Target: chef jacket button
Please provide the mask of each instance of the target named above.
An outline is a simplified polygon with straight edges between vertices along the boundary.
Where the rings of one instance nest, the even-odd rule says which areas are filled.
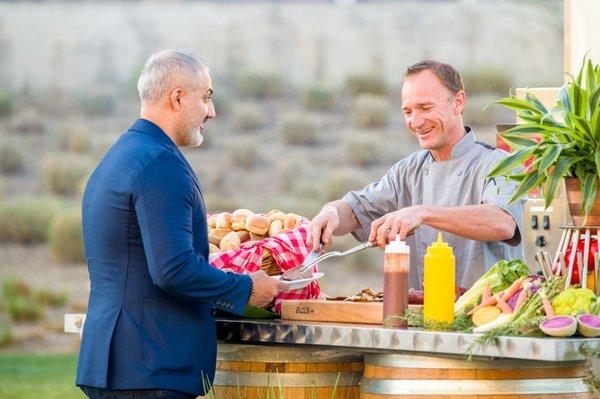
[[[426,177],[428,174],[428,169],[424,169],[423,172],[423,173]]]
[[[462,171],[460,169],[457,173],[457,176],[461,176],[462,175]]]

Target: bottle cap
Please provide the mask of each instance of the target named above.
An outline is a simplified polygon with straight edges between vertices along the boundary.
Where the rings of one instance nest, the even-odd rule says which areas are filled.
[[[449,256],[453,255],[452,247],[450,247],[447,243],[443,241],[441,232],[438,232],[438,237],[437,242],[432,243],[427,249],[427,254],[435,255],[440,256]]]
[[[405,241],[400,240],[399,235],[398,233],[395,240],[391,241],[386,245],[385,250],[386,253],[410,253],[410,246],[406,245]]]

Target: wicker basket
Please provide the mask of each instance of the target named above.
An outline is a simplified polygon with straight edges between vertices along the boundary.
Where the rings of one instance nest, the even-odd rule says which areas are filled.
[[[282,272],[276,263],[272,256],[270,251],[268,249],[264,249],[262,256],[261,263],[261,269],[270,276],[280,275]]]

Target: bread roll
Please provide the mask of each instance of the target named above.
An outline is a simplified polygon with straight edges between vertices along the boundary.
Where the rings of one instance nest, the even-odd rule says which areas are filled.
[[[240,215],[249,216],[255,213],[248,209],[236,209],[232,214],[232,216]]]
[[[271,237],[275,236],[281,232],[283,228],[283,222],[280,220],[273,220],[270,225],[268,232],[268,235]]]
[[[271,222],[276,221],[274,220],[279,220],[283,223],[285,219],[286,216],[287,215],[280,211],[278,211],[267,215],[267,219]]]
[[[209,253],[217,253],[222,251],[215,245],[211,243],[209,243]]]
[[[212,229],[216,228],[216,224],[217,216],[219,215],[213,214],[207,218],[207,224],[210,229]]]
[[[241,243],[243,243],[249,240],[250,240],[250,233],[246,230],[245,229],[243,230],[236,231],[240,239]]]
[[[210,230],[208,237],[209,238],[209,242],[214,245],[219,246],[221,239],[226,235],[233,231],[230,229],[221,229],[218,228]]]
[[[284,223],[284,227],[287,228],[291,229],[299,226],[301,221],[301,217],[300,216],[293,213],[288,213],[285,218]]]
[[[238,214],[236,215],[232,215],[231,218],[231,229],[235,231],[239,231],[245,229],[245,227],[247,215],[242,214]]]
[[[227,251],[237,249],[240,247],[241,242],[239,237],[237,233],[233,231],[226,235],[221,239],[219,247],[221,251]]]
[[[216,228],[223,229],[231,229],[231,214],[227,212],[221,212],[217,217],[216,224]]]
[[[261,215],[254,214],[247,217],[246,222],[246,230],[252,233],[259,235],[265,235],[268,231],[270,224],[267,218]]]
[[[262,235],[251,232],[249,232],[251,241],[252,242],[260,241],[267,237],[267,235]]]

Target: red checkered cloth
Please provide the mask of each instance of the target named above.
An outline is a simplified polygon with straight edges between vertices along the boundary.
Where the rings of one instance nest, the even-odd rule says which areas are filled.
[[[243,244],[239,249],[220,253],[210,254],[209,261],[215,268],[240,274],[248,274],[261,269],[261,262],[264,249],[268,249],[280,270],[284,271],[301,264],[311,250],[306,242],[308,222],[305,222],[298,227],[274,237],[269,237],[257,242]],[[321,290],[318,281],[314,281],[305,287],[300,289],[281,292],[275,299],[274,312],[280,315],[281,301],[287,299],[317,299]],[[313,267],[313,272],[318,272],[316,263]]]

